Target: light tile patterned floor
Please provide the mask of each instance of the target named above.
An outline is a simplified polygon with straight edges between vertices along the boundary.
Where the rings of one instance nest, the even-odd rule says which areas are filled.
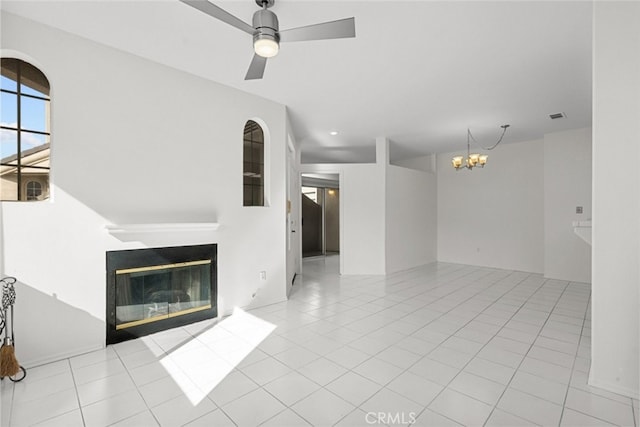
[[[440,263],[388,276],[338,276],[337,256],[304,261],[304,278],[297,281],[289,301],[212,322],[204,322],[124,343],[78,357],[30,369],[26,381],[16,384],[2,381],[2,426],[255,426],[359,426],[382,425],[449,426],[606,425],[638,426],[638,401],[587,385],[590,351],[590,285],[545,279],[536,274]]]

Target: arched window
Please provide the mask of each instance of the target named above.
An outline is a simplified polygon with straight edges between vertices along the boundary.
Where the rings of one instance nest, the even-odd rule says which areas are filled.
[[[264,206],[264,132],[261,126],[250,119],[246,124],[244,129],[243,148],[243,206]]]
[[[26,185],[26,200],[41,200],[43,191],[42,190],[42,184],[37,181],[29,181]]]
[[[48,80],[40,70],[25,61],[13,58],[1,58],[0,92],[2,105],[0,123],[0,200],[42,200],[49,197],[50,150],[50,88]]]

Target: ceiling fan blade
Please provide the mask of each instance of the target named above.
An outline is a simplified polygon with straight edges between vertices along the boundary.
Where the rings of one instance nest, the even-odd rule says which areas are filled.
[[[316,40],[355,37],[355,17],[344,19],[300,27],[280,31],[280,35],[281,41],[286,42]]]
[[[252,60],[244,80],[262,79],[264,72],[266,66],[267,58],[255,54]]]
[[[253,27],[217,6],[205,0],[179,0],[182,2],[202,12],[220,20],[228,24],[252,35],[254,34],[255,30]]]

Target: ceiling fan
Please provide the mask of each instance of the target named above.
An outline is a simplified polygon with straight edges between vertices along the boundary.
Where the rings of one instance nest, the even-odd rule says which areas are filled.
[[[355,37],[355,21],[353,17],[280,31],[277,16],[267,8],[274,6],[275,0],[254,0],[262,9],[253,14],[252,26],[206,0],[180,0],[180,1],[241,30],[253,36],[254,49],[255,53],[244,80],[262,79],[267,59],[278,54],[280,42],[290,42]]]

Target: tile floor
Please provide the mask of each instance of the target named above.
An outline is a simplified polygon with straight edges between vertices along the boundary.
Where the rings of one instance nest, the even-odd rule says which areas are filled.
[[[613,425],[638,426],[638,401],[586,385],[590,353],[590,285],[548,280],[536,274],[440,263],[388,276],[338,276],[337,257],[304,261],[304,278],[296,282],[290,301],[232,315],[218,322],[204,322],[112,346],[102,350],[30,369],[26,381],[14,385],[4,379],[1,390],[3,426],[264,426],[359,426],[382,425],[446,426]]]

